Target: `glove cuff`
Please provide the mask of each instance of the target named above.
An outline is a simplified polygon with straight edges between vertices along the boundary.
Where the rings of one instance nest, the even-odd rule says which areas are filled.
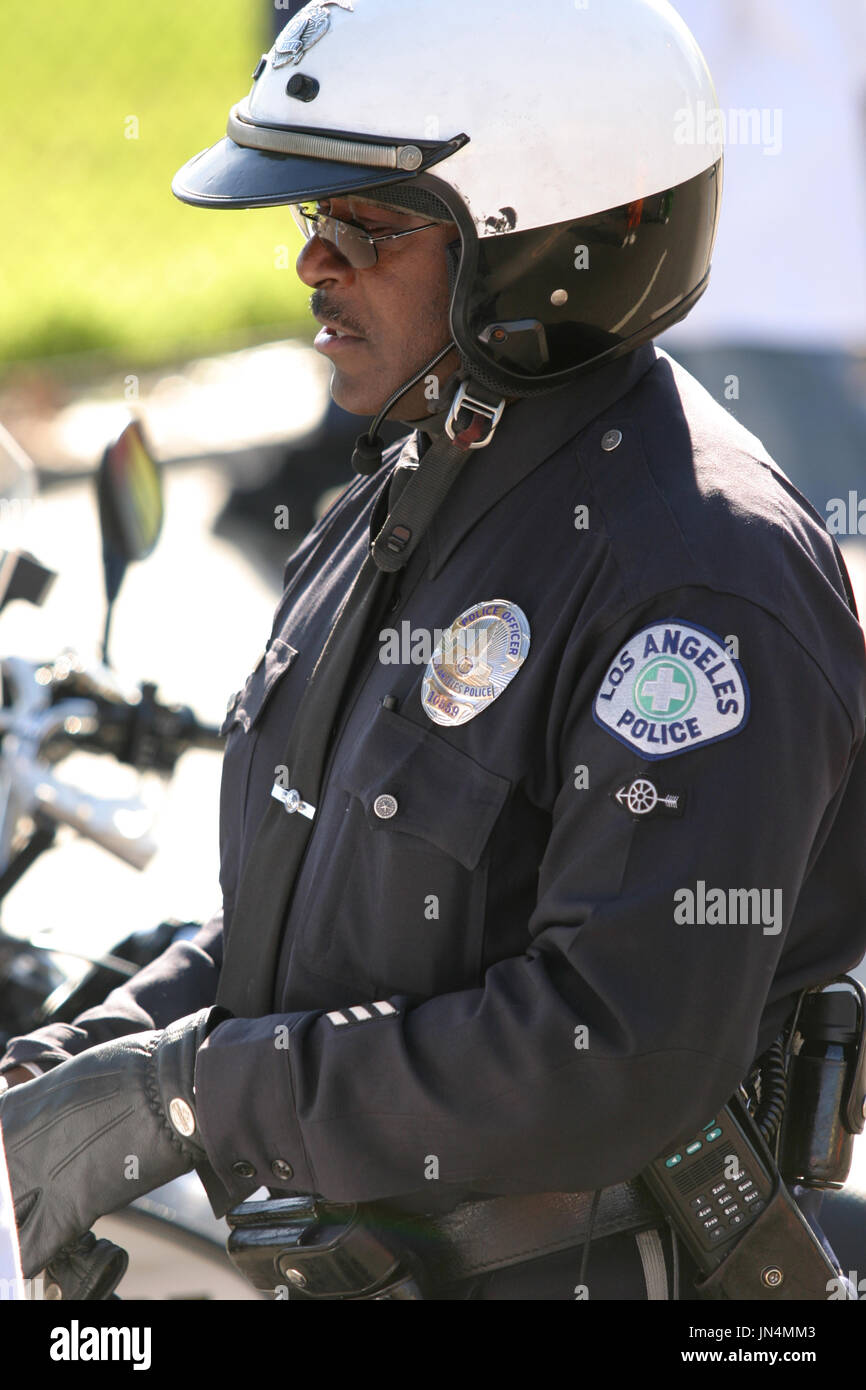
[[[175,1022],[154,1037],[154,1044],[149,1061],[146,1086],[149,1103],[162,1120],[173,1143],[194,1163],[207,1157],[201,1137],[196,1114],[194,1082],[196,1057],[199,1048],[209,1033],[221,1023],[233,1017],[230,1011],[219,1006],[212,1006]]]

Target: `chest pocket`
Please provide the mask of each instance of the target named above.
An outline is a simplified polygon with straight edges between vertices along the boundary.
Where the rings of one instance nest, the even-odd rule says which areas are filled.
[[[230,699],[220,733],[224,736],[228,735],[236,723],[247,734],[254,727],[264,709],[273,686],[298,655],[297,649],[280,639],[274,639],[263,654],[243,688]]]
[[[433,845],[471,871],[475,869],[510,788],[510,782],[488,770],[426,729],[391,711],[379,708],[372,724],[336,781],[362,803],[368,828],[376,833],[418,837]]]
[[[369,726],[334,770],[327,814],[315,840],[323,859],[315,875],[316,889],[305,904],[300,926],[308,964],[324,975],[347,982],[364,980],[379,995],[402,991],[426,996],[475,985],[480,977],[487,892],[488,842],[510,791],[510,781],[487,770],[463,752],[401,716],[379,707]]]

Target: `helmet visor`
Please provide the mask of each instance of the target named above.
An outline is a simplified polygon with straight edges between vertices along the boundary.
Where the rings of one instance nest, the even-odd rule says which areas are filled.
[[[178,171],[172,182],[172,192],[183,202],[202,207],[250,207],[282,205],[396,184],[448,157],[468,141],[465,135],[445,142],[419,141],[409,145],[361,139],[349,131],[334,137],[288,128],[259,127],[237,118],[232,111],[230,130],[238,139],[228,136],[192,158]],[[406,159],[413,167],[407,170]]]

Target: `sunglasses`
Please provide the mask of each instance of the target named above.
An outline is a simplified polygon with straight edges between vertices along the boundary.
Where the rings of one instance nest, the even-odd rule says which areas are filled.
[[[353,268],[362,269],[373,267],[378,261],[377,243],[396,240],[439,225],[433,222],[403,231],[374,237],[357,224],[333,217],[320,211],[316,201],[290,205],[290,210],[302,233],[308,241],[315,235],[338,251]]]

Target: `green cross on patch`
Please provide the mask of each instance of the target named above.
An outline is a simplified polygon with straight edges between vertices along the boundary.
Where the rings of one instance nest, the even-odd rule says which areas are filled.
[[[695,679],[691,671],[683,662],[670,658],[661,658],[653,661],[641,671],[635,683],[634,692],[635,703],[643,715],[653,720],[670,721],[681,717],[691,708],[696,698],[697,688]]]

